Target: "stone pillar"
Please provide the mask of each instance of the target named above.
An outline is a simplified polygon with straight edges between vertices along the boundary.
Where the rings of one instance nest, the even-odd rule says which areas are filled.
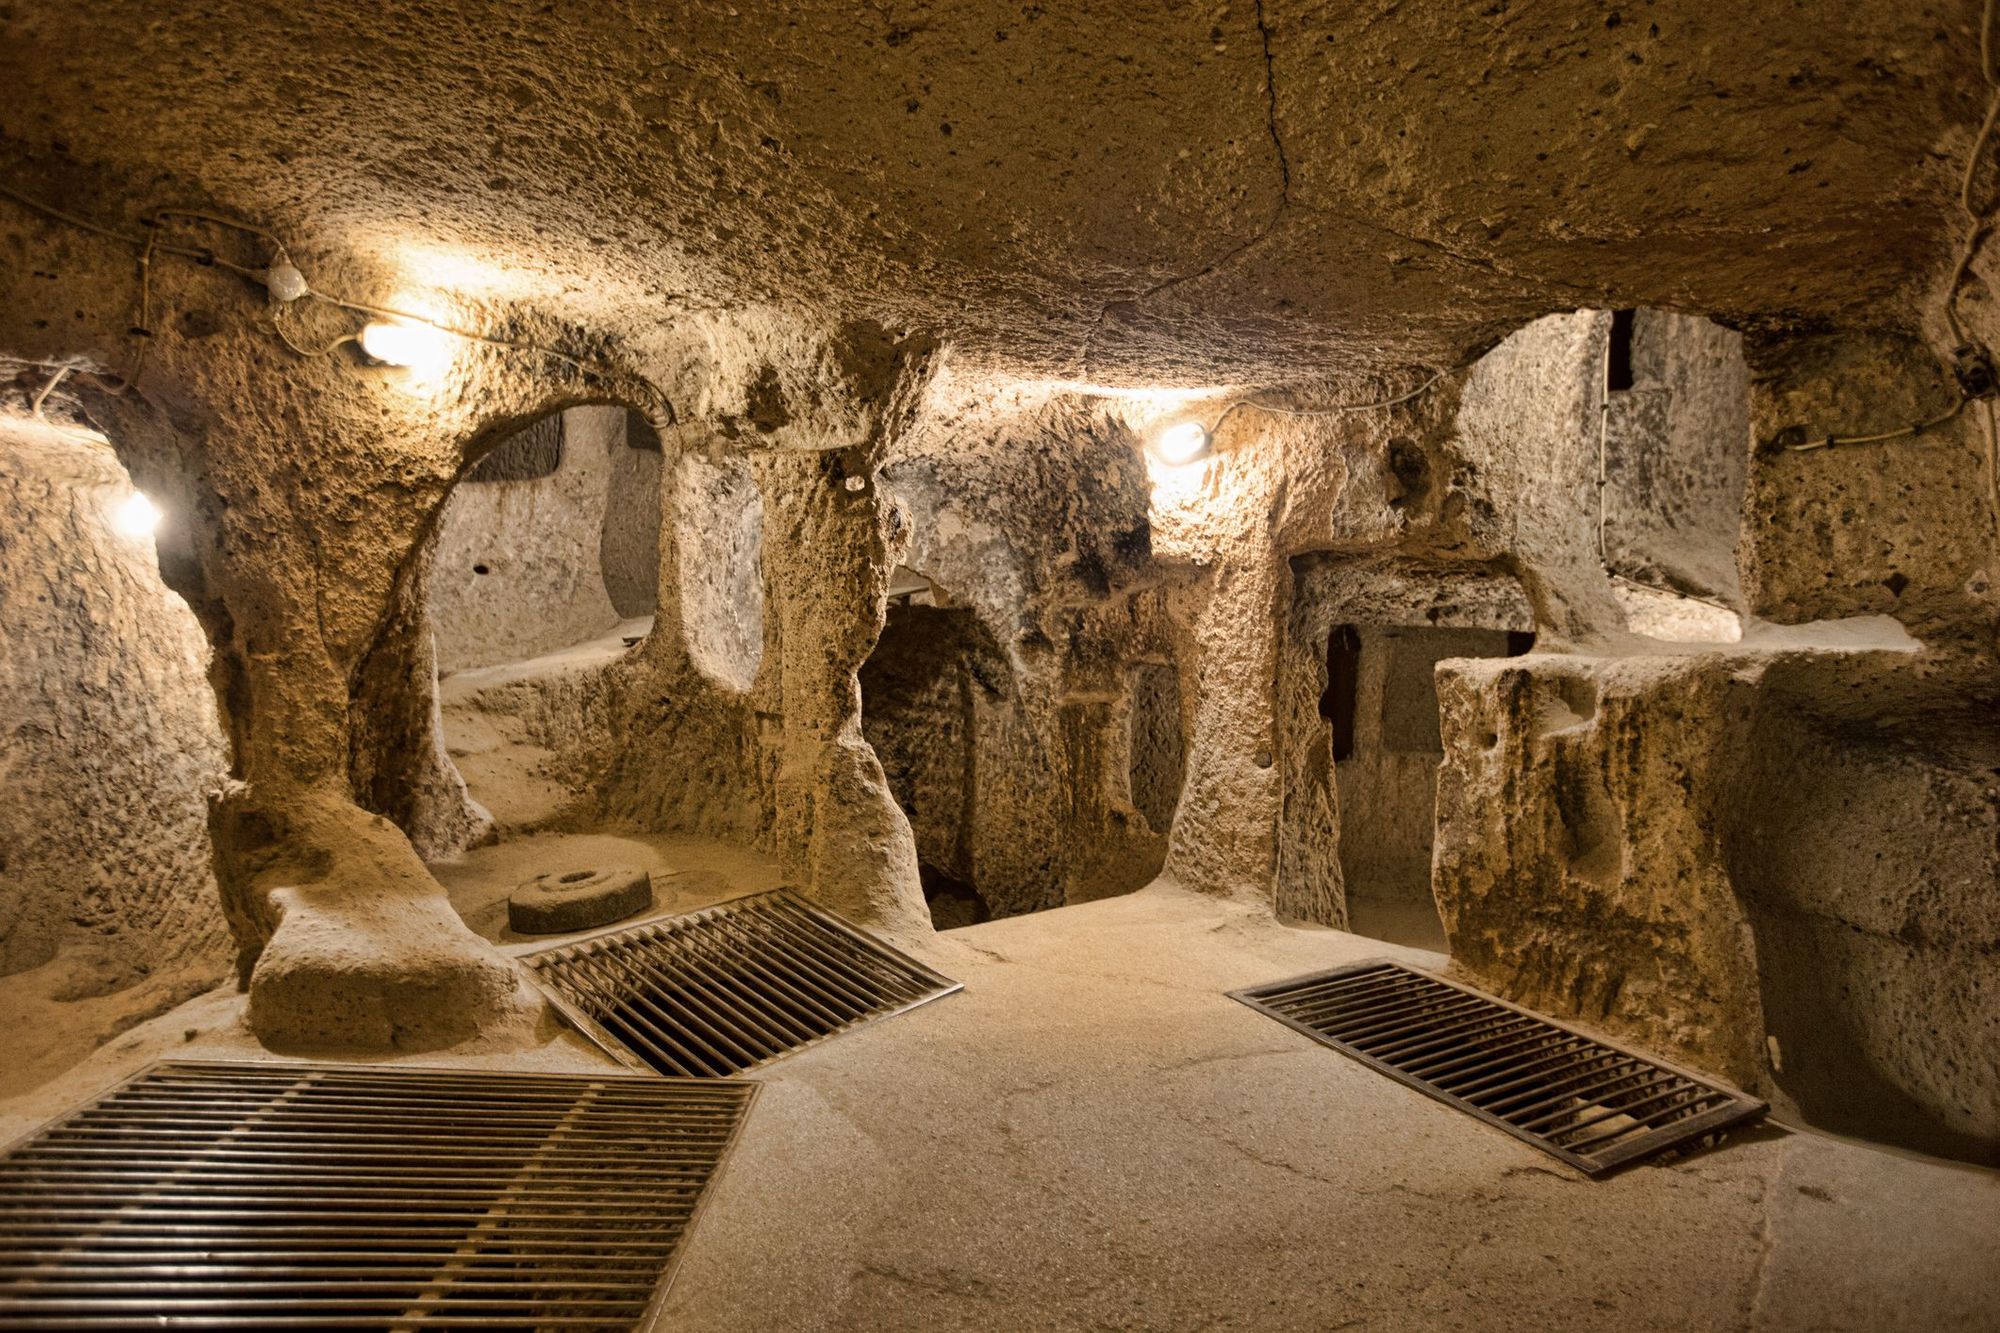
[[[357,804],[357,784],[371,788],[389,773],[382,751],[429,726],[428,674],[408,593],[421,541],[484,421],[520,420],[529,386],[495,377],[510,363],[469,351],[443,383],[414,385],[399,371],[333,357],[273,366],[267,332],[249,326],[209,339],[197,358],[168,345],[152,364],[153,393],[178,406],[169,419],[138,398],[95,397],[91,405],[188,537],[190,602],[211,638],[219,702],[233,747],[232,780],[211,808],[216,879],[237,945],[250,1028],[272,1048],[433,1049],[476,1037],[519,1038],[540,1007],[511,964],[465,926],[401,829]]]
[[[1211,582],[1176,598],[1188,641],[1181,657],[1185,691],[1192,701],[1186,778],[1168,852],[1166,872],[1187,886],[1270,902],[1275,873],[1279,794],[1274,689],[1283,562],[1268,531],[1270,510],[1268,486],[1253,485],[1237,507],[1218,511],[1238,514],[1240,526],[1223,540],[1227,554],[1216,562]],[[1270,482],[1268,471],[1256,474],[1259,481]]]
[[[892,568],[884,506],[875,482],[873,463],[856,452],[771,451],[753,462],[764,499],[764,563],[779,628],[783,737],[777,784],[777,841],[784,872],[807,896],[859,921],[894,934],[929,929],[911,827],[889,790],[880,762],[861,733],[858,674],[883,624],[888,578]]]
[[[242,688],[224,699],[234,717],[240,778],[218,802],[212,827],[225,910],[236,930],[249,991],[248,1022],[267,1045],[421,1049],[449,1045],[522,1019],[537,1006],[521,999],[515,968],[465,926],[400,829],[357,805],[351,776],[353,688],[362,663],[386,631],[394,579],[412,557],[428,487],[368,488],[367,472],[328,459],[317,484],[239,490],[219,511],[204,563],[228,613],[227,637],[217,648],[232,659]],[[270,466],[267,443],[218,440],[210,434],[211,459],[222,450],[243,460],[237,474],[246,482]]]
[[[492,816],[471,799],[464,780],[445,750],[438,687],[438,669],[432,619],[425,587],[432,543],[428,538],[413,551],[396,586],[389,617],[357,676],[350,705],[351,779],[356,799],[365,808],[388,817],[402,830],[426,862],[452,857],[492,836]]]

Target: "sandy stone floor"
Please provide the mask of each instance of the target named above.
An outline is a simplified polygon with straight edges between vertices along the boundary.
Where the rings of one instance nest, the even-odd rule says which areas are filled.
[[[786,1060],[758,1074],[766,1090],[687,1248],[666,1318],[674,1329],[1769,1329],[1993,1329],[2000,1301],[2000,1176],[1770,1125],[1688,1158],[1590,1183],[1538,1152],[1348,1061],[1223,996],[1227,988],[1384,953],[1432,963],[1435,958],[1338,932],[1279,928],[1249,910],[1161,885],[1130,896],[941,935],[929,960],[965,982],[965,991]],[[17,1132],[160,1054],[253,1055],[232,994],[217,991],[126,1035],[58,1083],[0,1105],[0,1135]],[[554,1031],[535,1052],[427,1054],[413,1062],[590,1069],[599,1057]]]
[[[1240,908],[1158,885],[1138,895],[975,927],[943,937],[932,961],[966,981],[966,991],[772,1067],[754,1121],[689,1250],[669,1309],[676,1328],[1441,1329],[1992,1329],[2000,1299],[2000,1176],[1769,1126],[1684,1160],[1589,1183],[1539,1152],[1375,1074],[1223,997],[1228,988],[1383,953],[1428,959],[1350,935],[1279,928]]]

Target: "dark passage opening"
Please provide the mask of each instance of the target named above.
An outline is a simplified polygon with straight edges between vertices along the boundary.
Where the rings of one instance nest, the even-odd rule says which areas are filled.
[[[1635,310],[1625,309],[1613,312],[1610,332],[1607,365],[1607,389],[1615,391],[1631,390],[1635,385],[1634,352]]]
[[[982,923],[991,919],[991,910],[985,899],[974,886],[949,874],[929,862],[919,861],[920,880],[934,928],[943,930]]]
[[[1164,837],[1170,830],[1185,778],[1185,750],[1181,724],[1181,702],[1178,671],[1168,663],[1144,663],[1131,670],[1128,683],[1130,698],[1127,747],[1129,788],[1133,805],[1143,815],[1152,831]]]
[[[1319,711],[1328,722],[1331,730],[1333,759],[1337,762],[1351,758],[1354,749],[1356,697],[1361,641],[1354,625],[1339,625],[1333,630],[1328,640],[1327,659],[1328,688],[1321,697]]]
[[[970,609],[899,601],[891,605],[875,649],[860,672],[863,733],[882,763],[889,788],[911,824],[919,859],[921,880],[936,928],[947,929],[990,919],[993,907],[978,885],[977,827],[982,705],[1001,697],[1011,676],[997,645]]]
[[[1331,632],[1328,648],[1329,687],[1320,706],[1331,731],[1340,816],[1340,859],[1351,930],[1390,942],[1443,951],[1446,944],[1430,883],[1436,818],[1436,775],[1444,750],[1435,684],[1435,666],[1446,658],[1515,656],[1531,648],[1534,635],[1500,630],[1401,626],[1341,625]]]

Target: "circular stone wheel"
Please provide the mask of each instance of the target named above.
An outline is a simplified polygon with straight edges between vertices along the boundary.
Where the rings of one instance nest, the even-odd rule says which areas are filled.
[[[653,902],[650,874],[644,869],[618,867],[553,873],[538,876],[513,892],[508,899],[509,924],[514,931],[525,934],[550,934],[586,929],[618,921],[650,907]]]

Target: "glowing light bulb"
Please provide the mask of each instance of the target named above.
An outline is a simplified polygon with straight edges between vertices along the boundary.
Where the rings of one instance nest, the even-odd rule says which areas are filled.
[[[144,492],[135,490],[115,510],[112,517],[115,529],[122,535],[135,539],[152,536],[163,514]]]
[[[421,377],[430,378],[441,374],[449,365],[456,350],[454,336],[432,326],[408,320],[385,320],[368,323],[361,331],[359,339],[362,350],[375,361],[408,368]]]
[[[1193,462],[1207,454],[1211,444],[1210,432],[1200,421],[1184,420],[1166,427],[1154,436],[1151,446],[1153,454],[1161,463],[1171,466],[1178,466]]]

